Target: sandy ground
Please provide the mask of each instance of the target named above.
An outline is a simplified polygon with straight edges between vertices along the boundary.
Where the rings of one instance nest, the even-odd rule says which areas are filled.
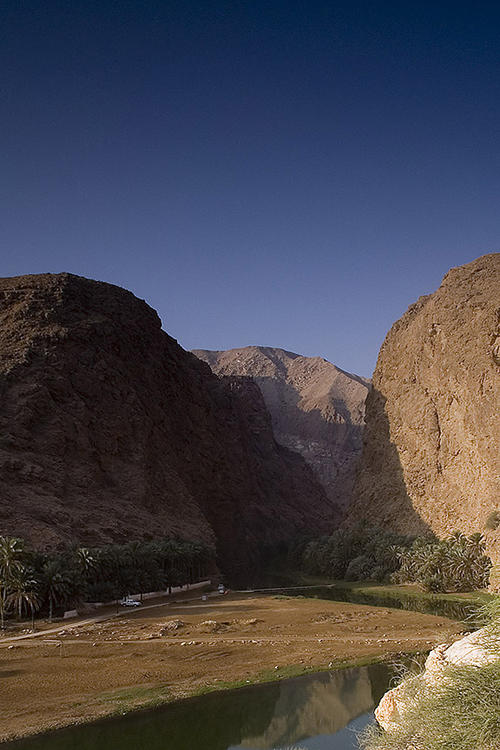
[[[204,689],[216,689],[226,682],[253,680],[288,674],[285,667],[321,668],[347,661],[401,652],[431,649],[434,645],[453,639],[461,630],[461,625],[447,619],[411,612],[321,600],[240,594],[134,610],[104,622],[86,622],[73,629],[61,624],[57,632],[46,632],[35,638],[0,643],[0,670],[1,740],[33,733],[190,695]]]

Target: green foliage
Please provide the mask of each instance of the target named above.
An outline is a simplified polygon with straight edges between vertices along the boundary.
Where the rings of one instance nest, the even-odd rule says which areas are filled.
[[[489,530],[496,530],[500,525],[500,510],[495,510],[490,513],[486,520],[485,524],[485,528]]]
[[[50,621],[56,610],[61,610],[84,600],[99,601],[109,601],[133,593],[165,589],[199,580],[207,571],[212,563],[214,554],[211,549],[200,543],[168,538],[162,540],[141,542],[136,541],[121,545],[113,545],[91,548],[73,546],[56,553],[44,553],[28,550],[21,539],[0,537],[0,609],[2,628],[4,623],[4,616],[15,610],[20,617],[25,611],[33,615],[39,608],[48,613]]]
[[[40,584],[45,596],[49,603],[49,620],[52,621],[53,610],[55,605],[64,603],[70,600],[71,593],[78,591],[77,581],[72,576],[72,568],[66,568],[62,559],[56,557],[45,561],[41,569],[39,577]]]
[[[13,573],[8,583],[8,589],[9,593],[6,597],[6,604],[17,612],[19,618],[21,618],[24,610],[30,613],[33,619],[35,611],[39,609],[41,601],[40,595],[37,591],[37,582],[34,577],[32,569],[20,565]]]
[[[24,543],[20,539],[1,536],[0,539],[0,624],[2,631],[4,628],[5,620],[5,616],[11,604],[12,583],[21,572],[23,567],[24,553]]]
[[[359,739],[363,750],[406,750],[410,747],[428,750],[497,750],[500,746],[500,616],[500,598],[488,606],[495,619],[484,631],[484,645],[498,658],[494,662],[480,667],[462,666],[448,666],[438,680],[428,681],[419,675],[408,678],[402,682],[400,696],[404,705],[401,722],[394,723],[387,732],[373,726]]]
[[[417,538],[410,548],[400,553],[400,568],[392,580],[399,582],[415,582],[421,584],[425,590],[433,592],[465,592],[487,587],[492,564],[490,559],[485,553],[484,541],[481,534],[465,535],[455,531],[448,539],[431,542]]]
[[[289,565],[303,570],[311,575],[318,575],[338,580],[405,583],[410,582],[419,584],[427,591],[435,593],[470,591],[487,587],[492,564],[485,552],[484,541],[481,534],[466,535],[456,531],[447,539],[441,541],[434,537],[406,537],[381,529],[361,524],[354,528],[337,530],[330,535],[314,540],[300,540],[291,547],[288,554]]]
[[[389,581],[391,574],[399,568],[399,556],[402,550],[411,544],[412,538],[362,524],[353,528],[337,530],[330,535],[314,540],[302,540],[291,546],[288,556],[289,565],[302,568],[309,574],[325,576],[332,579],[365,580],[380,582]]]
[[[347,568],[344,576],[347,581],[351,581],[370,580],[373,574],[373,580],[377,580],[374,573],[374,562],[370,555],[363,554],[358,556],[351,560]]]

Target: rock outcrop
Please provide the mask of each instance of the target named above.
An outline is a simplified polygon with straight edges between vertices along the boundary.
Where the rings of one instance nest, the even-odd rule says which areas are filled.
[[[162,330],[158,315],[147,304],[121,288],[67,274],[45,275],[0,279],[0,534],[19,535],[40,547],[54,547],[66,541],[94,544],[176,535],[215,544],[223,567],[233,573],[256,561],[256,549],[306,531],[319,533],[331,530],[334,520],[331,505],[303,459],[275,442],[271,422],[258,388],[248,378],[217,378],[206,364],[184,350]]]
[[[449,272],[436,292],[418,300],[390,330],[381,349],[373,378],[373,387],[368,397],[363,451],[350,520],[369,519],[372,523],[407,533],[433,531],[441,537],[457,529],[465,533],[486,532],[489,551],[498,558],[500,531],[485,528],[487,517],[500,506],[500,421],[498,412],[500,401],[500,254],[490,254]]]
[[[451,666],[464,666],[476,668],[488,665],[498,660],[498,655],[491,650],[491,636],[486,635],[486,629],[482,629],[469,634],[450,645],[442,644],[434,648],[427,657],[421,679],[425,685],[430,687],[439,683],[446,675],[446,670]],[[385,693],[375,711],[375,716],[380,726],[387,731],[391,731],[404,721],[406,707],[411,699],[406,683],[404,682]]]
[[[370,381],[345,372],[321,357],[306,357],[277,348],[249,346],[225,351],[194,350],[194,354],[209,364],[214,372],[220,375],[250,376],[258,384],[272,418],[274,432],[278,443],[301,454],[314,471],[333,504],[345,508],[350,502],[356,466],[361,450],[364,419],[364,404]]]

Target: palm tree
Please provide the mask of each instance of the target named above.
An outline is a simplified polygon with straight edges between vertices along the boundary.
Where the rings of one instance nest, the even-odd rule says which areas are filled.
[[[24,552],[24,543],[21,539],[0,536],[0,626],[3,631],[4,625],[5,613],[7,605],[7,599],[12,579],[22,565],[22,556]]]
[[[95,551],[85,547],[74,547],[68,562],[71,569],[67,571],[71,578],[73,592],[79,600],[84,598],[88,590],[88,584],[94,579],[99,566],[99,559]]]
[[[75,556],[77,565],[82,574],[86,576],[95,570],[97,566],[97,561],[93,552],[90,548],[81,547],[76,550]]]
[[[403,551],[402,547],[396,544],[392,544],[387,547],[385,556],[387,561],[392,567],[396,567],[398,562],[400,561],[401,555]]]
[[[134,585],[135,571],[132,566],[130,551],[127,545],[120,545],[116,544],[108,547],[108,555],[107,560],[111,576],[111,580],[115,583],[117,592],[120,597],[132,592],[130,588]]]
[[[22,539],[0,536],[0,570],[5,574],[19,566],[24,552],[24,543]]]
[[[17,612],[19,619],[22,617],[22,613],[24,608],[31,613],[32,627],[34,631],[34,612],[39,609],[41,600],[36,590],[37,586],[37,582],[33,576],[33,571],[21,565],[12,577],[10,585],[11,592],[6,599],[7,606],[13,605]]]
[[[466,591],[484,587],[488,584],[491,561],[485,554],[484,540],[481,534],[477,533],[467,537],[462,535],[459,539],[455,535],[449,540],[452,544],[449,552],[449,574],[457,590]]]
[[[67,598],[71,590],[71,583],[64,571],[58,559],[49,559],[44,565],[42,569],[42,581],[45,591],[46,596],[49,602],[49,622],[52,622],[53,610],[54,606]]]
[[[163,573],[164,585],[170,590],[172,585],[178,585],[185,582],[185,574],[183,571],[183,558],[184,554],[183,543],[177,539],[167,538],[159,543],[159,552]]]
[[[2,575],[0,577],[0,627],[3,631],[5,627],[5,616],[7,605],[7,599],[9,587],[9,579]]]

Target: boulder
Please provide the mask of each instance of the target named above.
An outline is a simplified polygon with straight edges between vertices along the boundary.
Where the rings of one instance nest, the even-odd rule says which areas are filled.
[[[483,628],[464,637],[450,645],[442,644],[434,648],[427,657],[422,677],[428,685],[437,684],[450,665],[475,667],[482,667],[497,660],[498,656],[491,652],[489,646],[492,637],[488,629]],[[404,680],[400,685],[386,692],[375,711],[375,717],[380,726],[389,732],[404,721],[405,710],[411,700],[407,684]]]

